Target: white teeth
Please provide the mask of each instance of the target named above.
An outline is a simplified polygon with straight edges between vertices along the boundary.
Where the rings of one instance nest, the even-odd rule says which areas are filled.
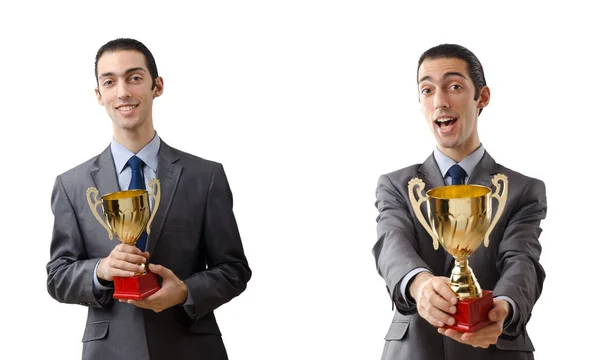
[[[441,119],[437,119],[436,122],[438,122],[442,123],[454,120],[456,118],[439,118]]]
[[[117,108],[121,111],[127,111],[131,110],[135,108],[135,106],[124,106]]]

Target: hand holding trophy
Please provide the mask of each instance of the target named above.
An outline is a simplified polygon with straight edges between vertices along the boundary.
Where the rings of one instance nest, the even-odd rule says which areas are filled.
[[[455,258],[455,264],[450,279],[450,287],[456,293],[458,300],[454,317],[456,321],[454,325],[446,327],[462,332],[474,332],[492,322],[487,317],[493,306],[493,296],[492,291],[486,290],[482,291],[468,262],[468,258],[480,245],[483,241],[485,246],[489,246],[489,236],[503,211],[506,202],[508,186],[508,178],[502,174],[496,174],[492,180],[496,190],[493,194],[490,188],[478,185],[452,185],[439,187],[427,191],[425,198],[422,194],[426,184],[420,179],[415,178],[408,182],[408,188],[410,201],[417,218],[433,239],[433,247],[437,250],[440,242],[447,252]],[[422,214],[420,205],[427,200],[427,209],[430,226]],[[498,200],[498,206],[496,214],[492,222],[492,197]],[[502,181],[502,192],[498,182]],[[419,198],[415,198],[415,187]]]
[[[134,246],[144,231],[149,235],[150,227],[158,208],[160,200],[160,183],[158,179],[150,179],[149,185],[152,189],[152,195],[145,190],[127,190],[107,194],[98,199],[98,190],[92,186],[86,190],[86,197],[93,214],[103,227],[107,230],[109,239],[112,240],[114,235],[123,243]],[[145,264],[140,264],[141,271],[132,277],[114,277],[114,291],[113,298],[138,300],[146,298],[160,289],[156,274],[146,271]],[[97,205],[102,205],[104,221],[97,211]],[[153,211],[150,215],[149,197],[154,199]]]

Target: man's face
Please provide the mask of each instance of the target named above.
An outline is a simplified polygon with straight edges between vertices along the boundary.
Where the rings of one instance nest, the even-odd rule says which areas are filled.
[[[109,116],[113,121],[115,131],[124,130],[134,131],[142,127],[152,126],[152,103],[154,98],[162,94],[163,85],[162,78],[158,77],[156,81],[156,86],[152,90],[152,79],[146,64],[144,55],[136,51],[128,50],[124,51],[106,52],[100,58],[97,65],[98,81],[98,87],[96,91],[97,100],[100,105],[104,106]]]
[[[475,101],[475,86],[469,75],[467,64],[464,60],[456,58],[425,59],[419,69],[418,74],[421,110],[425,117],[433,133],[440,150],[451,149],[460,153],[466,152],[465,156],[476,149],[479,143],[477,128],[478,111],[489,103],[489,88],[485,86]]]

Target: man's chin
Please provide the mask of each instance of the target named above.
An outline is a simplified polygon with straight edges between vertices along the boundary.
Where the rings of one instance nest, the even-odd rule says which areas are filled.
[[[115,126],[119,129],[125,131],[134,131],[141,127],[139,122],[132,119],[122,120],[124,119],[120,119],[116,121],[114,121]]]
[[[455,140],[446,139],[442,139],[437,141],[438,148],[441,150],[450,150],[455,148],[459,145],[457,141]]]
[[[438,134],[436,134],[435,138],[437,143],[439,147],[447,148],[451,148],[456,146],[458,141],[457,140],[455,136],[442,136]]]

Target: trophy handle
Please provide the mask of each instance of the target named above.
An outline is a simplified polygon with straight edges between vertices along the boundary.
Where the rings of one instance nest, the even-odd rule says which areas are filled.
[[[425,201],[426,201],[426,197],[423,196],[422,192],[425,187],[424,182],[418,178],[414,178],[409,181],[408,186],[409,195],[410,201],[416,216],[419,221],[432,238],[433,240],[433,246],[436,251],[439,246],[439,242],[437,236],[432,229],[425,219],[421,211],[420,205]],[[419,197],[418,201],[415,197],[414,192],[415,186]]]
[[[98,190],[94,187],[89,187],[86,192],[86,197],[91,210],[93,214],[103,227],[107,230],[110,241],[113,239],[113,233],[106,223],[101,217],[97,211],[97,206],[102,203],[101,200],[98,200]],[[90,195],[93,195],[94,200],[92,201]]]
[[[154,204],[152,212],[148,222],[147,225],[146,231],[148,235],[150,234],[150,230],[151,224],[156,214],[157,210],[159,206],[161,193],[160,192],[160,181],[156,178],[152,178],[149,182],[148,184],[152,191],[149,195],[150,198],[154,199]]]
[[[498,207],[495,215],[484,237],[484,246],[488,248],[489,242],[489,237],[491,233],[498,221],[504,209],[507,197],[508,185],[508,179],[506,175],[502,174],[497,174],[493,177],[492,182],[495,187],[492,197],[497,199],[498,203]],[[499,181],[502,181],[502,191],[500,191]]]

